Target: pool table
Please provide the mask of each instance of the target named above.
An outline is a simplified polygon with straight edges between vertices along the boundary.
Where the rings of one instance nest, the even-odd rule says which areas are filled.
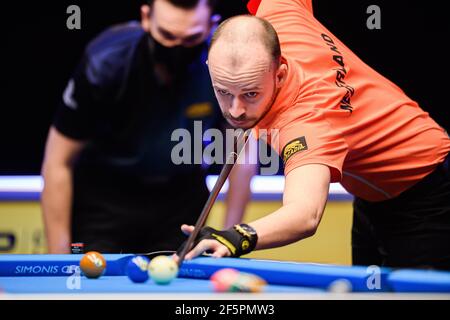
[[[205,256],[183,262],[177,278],[170,285],[157,285],[151,280],[139,284],[131,282],[125,275],[126,264],[133,255],[123,254],[104,254],[108,266],[104,275],[98,279],[89,279],[80,274],[78,265],[82,255],[74,254],[70,255],[0,255],[0,298],[11,299],[23,297],[34,298],[52,297],[65,298],[113,298],[178,299],[213,299],[236,298],[240,295],[250,299],[319,299],[339,296],[375,299],[406,297],[441,298],[450,299],[450,272],[415,270],[394,270],[386,268],[354,266],[346,266],[238,258],[227,258],[217,259]],[[215,293],[209,278],[216,270],[229,267],[255,274],[265,279],[268,284],[263,292],[258,294],[244,293]],[[329,290],[336,280],[345,281],[351,284],[352,292],[334,292]]]

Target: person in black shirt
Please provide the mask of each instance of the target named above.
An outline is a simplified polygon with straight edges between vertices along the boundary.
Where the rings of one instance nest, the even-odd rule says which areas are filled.
[[[125,252],[145,252],[176,249],[183,240],[179,230],[181,222],[195,223],[209,194],[205,184],[206,170],[202,164],[174,164],[170,155],[177,141],[171,141],[172,133],[177,129],[185,129],[193,134],[195,121],[201,121],[202,130],[220,126],[222,118],[214,96],[206,64],[207,42],[220,17],[214,14],[214,0],[154,0],[141,7],[142,22],[131,22],[111,27],[99,35],[87,46],[81,61],[67,85],[48,137],[42,172],[45,184],[42,196],[42,203],[49,253],[69,253],[71,242],[82,242],[86,251],[94,250],[106,253]],[[228,223],[238,222],[249,194],[248,183],[254,171],[254,165],[237,166],[233,176],[239,176],[239,181],[230,183],[241,186],[238,198],[230,199]]]

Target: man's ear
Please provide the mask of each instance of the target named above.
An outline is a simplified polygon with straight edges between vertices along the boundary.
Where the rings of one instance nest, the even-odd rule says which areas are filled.
[[[144,30],[144,31],[149,32],[150,30],[150,17],[151,9],[149,5],[143,4],[140,9],[141,17],[141,25]]]
[[[276,72],[276,84],[277,88],[281,88],[284,84],[287,77],[288,66],[287,65],[284,61],[281,61],[281,63]]]

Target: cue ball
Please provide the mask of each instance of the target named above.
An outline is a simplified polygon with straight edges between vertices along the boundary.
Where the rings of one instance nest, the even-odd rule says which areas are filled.
[[[149,259],[143,256],[136,256],[129,260],[129,261],[126,268],[126,273],[129,279],[133,282],[138,283],[142,283],[148,280],[149,278],[148,269]]]
[[[328,287],[328,291],[334,293],[347,293],[352,291],[352,285],[350,281],[346,279],[339,279],[332,282],[331,283]]]
[[[177,276],[178,272],[178,266],[176,262],[170,257],[166,256],[157,256],[151,260],[148,266],[148,272],[150,276],[156,284],[168,284]]]
[[[99,253],[95,251],[90,251],[83,255],[80,261],[80,268],[84,275],[88,278],[92,278],[94,279],[100,277],[104,272],[106,268],[106,262],[103,256]]]

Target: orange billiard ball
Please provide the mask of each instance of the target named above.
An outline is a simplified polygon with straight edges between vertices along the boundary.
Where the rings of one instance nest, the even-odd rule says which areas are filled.
[[[80,261],[80,268],[84,275],[89,278],[99,278],[104,272],[106,268],[106,262],[103,256],[99,253],[95,251],[90,251],[83,255],[82,259]]]

